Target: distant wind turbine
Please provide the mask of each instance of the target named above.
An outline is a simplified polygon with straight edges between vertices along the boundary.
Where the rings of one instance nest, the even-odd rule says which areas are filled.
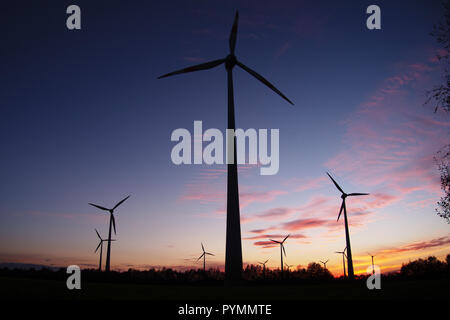
[[[102,210],[107,211],[110,213],[110,217],[109,230],[108,237],[107,241],[108,241],[106,262],[105,271],[108,272],[110,271],[110,262],[111,242],[112,241],[111,237],[112,227],[114,230],[114,234],[116,234],[116,227],[115,223],[114,210],[130,197],[130,195],[125,198],[119,202],[111,209],[106,208],[92,203],[89,203],[90,205],[98,208]]]
[[[323,261],[319,261],[324,265],[324,269],[327,269],[326,265],[329,260],[330,259],[326,260],[325,262]]]
[[[201,256],[197,259],[197,261],[201,259],[203,256],[203,271],[206,271],[206,255],[209,255],[214,256],[214,254],[210,253],[205,251],[203,244],[201,243],[202,250],[203,252]]]
[[[103,242],[108,240],[102,238],[96,228],[95,231],[97,235],[100,240],[98,245],[94,252],[96,253],[100,247],[100,252],[99,267],[99,271],[101,271],[102,265],[102,258]],[[111,239],[111,241],[115,241],[115,239]]]
[[[289,272],[291,267],[293,267],[293,265],[288,265],[290,264],[285,263],[285,265],[287,269],[288,273]]]
[[[227,161],[227,214],[226,237],[225,278],[227,284],[239,283],[242,277],[243,262],[242,261],[242,251],[240,221],[240,214],[238,184],[237,158],[236,147],[236,138],[233,136],[233,157],[232,161]],[[267,80],[262,76],[242,63],[238,61],[235,55],[235,49],[237,36],[238,22],[238,11],[236,13],[229,39],[229,45],[230,53],[224,58],[192,66],[162,75],[158,79],[180,74],[211,69],[224,63],[227,73],[228,83],[228,122],[227,129],[236,130],[235,121],[234,98],[232,70],[236,66],[238,66],[270,88],[288,102],[293,104],[289,99]]]
[[[263,266],[263,278],[265,278],[266,274],[266,264],[269,260],[270,258],[265,261],[263,262],[257,262]]]
[[[359,196],[368,195],[368,193],[352,193],[348,194],[343,191],[343,190],[331,176],[327,171],[327,174],[333,182],[336,187],[341,193],[342,202],[341,206],[337,220],[338,221],[343,210],[344,214],[345,227],[346,239],[347,257],[348,271],[349,279],[354,279],[354,273],[352,257],[349,231],[347,217],[346,205],[345,201],[348,196]]]
[[[371,256],[372,262],[372,274],[375,274],[374,265],[374,258],[375,256],[370,254],[369,252],[368,255]]]
[[[339,251],[334,253],[342,254],[343,264],[344,279],[345,277],[346,279],[346,273],[345,260],[347,257],[346,252],[345,254],[346,249],[346,247],[343,251]]]
[[[273,243],[278,243],[280,245],[281,261],[281,271],[283,274],[283,252],[286,257],[286,252],[284,247],[284,243],[286,240],[290,235],[287,235],[282,241],[278,241],[270,239],[270,241],[275,242]]]

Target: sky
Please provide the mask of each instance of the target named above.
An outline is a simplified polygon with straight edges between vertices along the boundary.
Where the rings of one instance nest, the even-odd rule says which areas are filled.
[[[157,80],[158,76],[183,67],[225,57],[228,53],[228,38],[236,9],[240,12],[236,52],[238,59],[264,76],[296,104],[292,106],[241,69],[233,69],[237,128],[280,129],[279,173],[269,176],[261,176],[257,165],[239,166],[242,243],[244,265],[268,259],[269,268],[279,268],[280,249],[267,242],[269,238],[281,239],[291,234],[285,245],[287,264],[304,267],[310,262],[330,260],[327,266],[336,276],[342,273],[342,257],[334,252],[345,249],[344,220],[336,221],[341,199],[325,172],[330,172],[346,192],[368,192],[370,196],[349,198],[347,204],[355,273],[365,273],[372,253],[383,273],[399,269],[404,262],[433,255],[442,259],[450,252],[450,235],[447,223],[435,213],[436,203],[442,194],[434,155],[448,142],[449,116],[424,104],[427,91],[442,80],[442,66],[436,57],[440,49],[429,33],[442,14],[439,1],[125,1],[18,1],[0,4],[2,26],[0,139],[2,148],[0,160],[0,262],[36,263],[54,266],[96,267],[98,263],[96,228],[106,238],[108,227],[108,215],[89,205],[89,201],[109,208],[128,195],[132,196],[116,210],[117,240],[112,247],[111,268],[118,270],[169,267],[180,269],[200,267],[201,242],[216,256],[207,258],[207,266],[224,268],[226,212],[226,165],[173,165],[171,133],[181,127],[193,132],[194,120],[201,120],[204,128],[226,129],[227,115],[226,73],[223,67]],[[81,30],[66,29],[66,7],[76,3],[81,9]],[[381,7],[381,30],[368,30],[366,8],[373,3]]]

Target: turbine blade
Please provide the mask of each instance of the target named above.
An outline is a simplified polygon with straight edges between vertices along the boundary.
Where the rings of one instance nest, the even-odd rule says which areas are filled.
[[[201,246],[204,253],[205,251],[203,244],[201,242]]]
[[[130,195],[128,196],[119,202],[114,206],[112,210],[116,209],[119,205],[120,205],[130,197]]]
[[[197,260],[197,261],[201,259],[204,255],[204,252]]]
[[[262,76],[256,72],[238,61],[237,60],[237,65],[253,76],[271,89],[292,105],[294,105],[290,100],[273,85],[267,80]]]
[[[343,210],[344,206],[344,199],[341,205],[341,206],[337,220],[338,222],[339,220],[339,219]]]
[[[332,177],[327,171],[327,174],[333,182],[337,188],[341,193],[345,194],[345,193],[342,189]]]
[[[269,239],[271,241],[275,243],[276,243],[280,244],[281,242],[275,240]]]
[[[165,74],[157,78],[159,79],[179,74],[193,72],[197,71],[210,69],[215,67],[221,64],[226,60],[224,59],[220,59],[218,60],[210,61],[208,62],[192,66],[182,69],[169,73]]]
[[[283,239],[282,243],[284,243],[286,239],[291,235],[289,234]]]
[[[238,21],[238,19],[239,15],[237,10],[236,12],[233,25],[230,33],[229,44],[231,54],[234,54],[237,37]]]
[[[115,218],[113,214],[111,214],[112,226],[113,226],[114,234],[116,234],[116,233]]]
[[[282,248],[283,251],[285,256],[287,256],[286,253],[285,248],[283,244],[281,244]]]
[[[215,255],[211,253],[205,252],[205,254],[213,256],[215,256]]]
[[[269,260],[268,258],[264,263],[264,264],[268,262]]]
[[[101,240],[94,252],[95,253],[96,253],[102,244],[102,242]]]
[[[329,259],[325,262],[326,264],[329,260]]]
[[[106,208],[92,203],[89,203],[89,205],[96,207],[102,210],[108,211],[110,210]]]
[[[357,196],[370,195],[367,193],[352,193],[348,194],[348,196]]]
[[[97,230],[96,228],[95,231],[99,239],[102,240],[102,239],[98,231]]]

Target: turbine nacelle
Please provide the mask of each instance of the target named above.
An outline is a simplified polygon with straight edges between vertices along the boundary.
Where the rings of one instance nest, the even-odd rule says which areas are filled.
[[[217,67],[223,63],[227,71],[231,71],[236,65],[238,66],[261,82],[266,86],[276,93],[289,103],[293,105],[292,101],[288,99],[285,95],[266,79],[258,73],[242,63],[238,61],[235,55],[235,49],[237,37],[238,21],[239,16],[237,12],[236,13],[234,21],[231,31],[229,39],[229,43],[230,53],[224,58],[210,61],[203,63],[178,70],[159,76],[158,79],[169,77],[175,75],[187,73],[204,70],[208,70]]]
[[[234,68],[234,67],[237,63],[238,62],[236,56],[233,54],[229,54],[225,59],[225,66],[226,70],[230,70]]]

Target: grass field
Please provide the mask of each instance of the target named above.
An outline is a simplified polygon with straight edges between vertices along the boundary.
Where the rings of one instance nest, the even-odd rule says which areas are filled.
[[[287,299],[291,300],[354,299],[370,300],[375,299],[450,299],[450,279],[407,280],[383,281],[381,290],[368,290],[363,282],[353,283],[337,283],[297,285],[243,286],[237,287],[209,286],[127,284],[99,283],[82,282],[82,290],[68,290],[64,281],[18,278],[12,278],[0,277],[0,299],[22,299],[45,300],[51,299],[76,300],[112,299],[117,300],[156,300],[179,301],[208,301],[231,300],[259,300],[282,301]]]

